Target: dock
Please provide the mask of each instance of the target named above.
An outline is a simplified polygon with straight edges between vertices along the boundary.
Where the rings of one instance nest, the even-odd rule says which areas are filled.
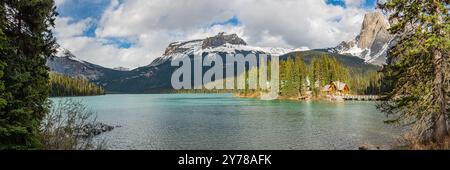
[[[350,101],[377,101],[381,100],[382,97],[377,95],[346,95],[342,98],[345,100]]]

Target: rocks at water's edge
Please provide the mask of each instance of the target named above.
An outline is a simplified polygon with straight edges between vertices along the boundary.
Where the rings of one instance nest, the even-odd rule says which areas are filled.
[[[94,124],[88,124],[83,126],[80,130],[78,134],[79,136],[86,137],[90,137],[99,135],[103,133],[111,131],[115,128],[118,127],[122,127],[120,126],[113,126],[102,123],[96,123]]]
[[[358,147],[358,150],[388,150],[392,149],[390,147],[386,145],[387,146],[382,146],[376,145],[364,144],[366,145],[362,145]]]

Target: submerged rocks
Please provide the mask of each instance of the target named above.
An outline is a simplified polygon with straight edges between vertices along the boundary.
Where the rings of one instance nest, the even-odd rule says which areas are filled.
[[[87,124],[82,127],[79,131],[78,135],[84,137],[90,137],[99,135],[105,132],[107,132],[111,131],[116,127],[121,127],[119,126],[113,126],[102,123],[97,123],[93,124]]]
[[[386,146],[380,145],[373,145],[369,144],[365,144],[360,146],[359,145],[358,150],[387,150],[392,149],[388,147],[390,146],[384,145]]]

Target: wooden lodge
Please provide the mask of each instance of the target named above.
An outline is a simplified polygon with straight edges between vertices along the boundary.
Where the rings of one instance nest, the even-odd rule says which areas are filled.
[[[348,85],[344,83],[339,81],[335,81],[323,87],[322,92],[328,95],[340,95],[340,96],[349,94],[350,90],[349,86]]]

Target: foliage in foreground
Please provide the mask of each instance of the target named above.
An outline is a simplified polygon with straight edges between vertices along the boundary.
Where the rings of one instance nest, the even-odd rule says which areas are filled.
[[[39,136],[39,126],[42,119],[48,111],[48,97],[49,93],[48,80],[49,80],[48,69],[45,65],[47,57],[53,56],[56,50],[56,43],[52,33],[56,12],[53,0],[9,0],[7,1],[0,1],[0,105],[0,149],[37,149],[42,147]]]
[[[50,113],[46,116],[42,122],[40,130],[42,138],[43,149],[50,150],[78,150],[99,149],[103,149],[104,143],[103,141],[99,142],[95,142],[93,139],[94,135],[87,136],[81,132],[86,126],[93,125],[97,123],[95,115],[84,106],[80,101],[76,101],[71,99],[60,100],[58,103],[52,105],[52,109]]]
[[[448,135],[448,123],[449,109],[448,107],[450,83],[450,71],[449,66],[450,58],[450,1],[446,0],[432,0],[428,1],[418,0],[389,0],[379,6],[385,11],[390,14],[390,20],[395,21],[390,30],[394,34],[398,36],[398,40],[395,46],[390,49],[388,56],[388,63],[383,69],[384,76],[383,85],[389,89],[385,102],[380,105],[380,109],[392,118],[388,123],[396,123],[410,127],[411,131],[407,134],[413,143],[418,143],[423,144],[431,142],[440,144],[444,143],[445,139]]]

